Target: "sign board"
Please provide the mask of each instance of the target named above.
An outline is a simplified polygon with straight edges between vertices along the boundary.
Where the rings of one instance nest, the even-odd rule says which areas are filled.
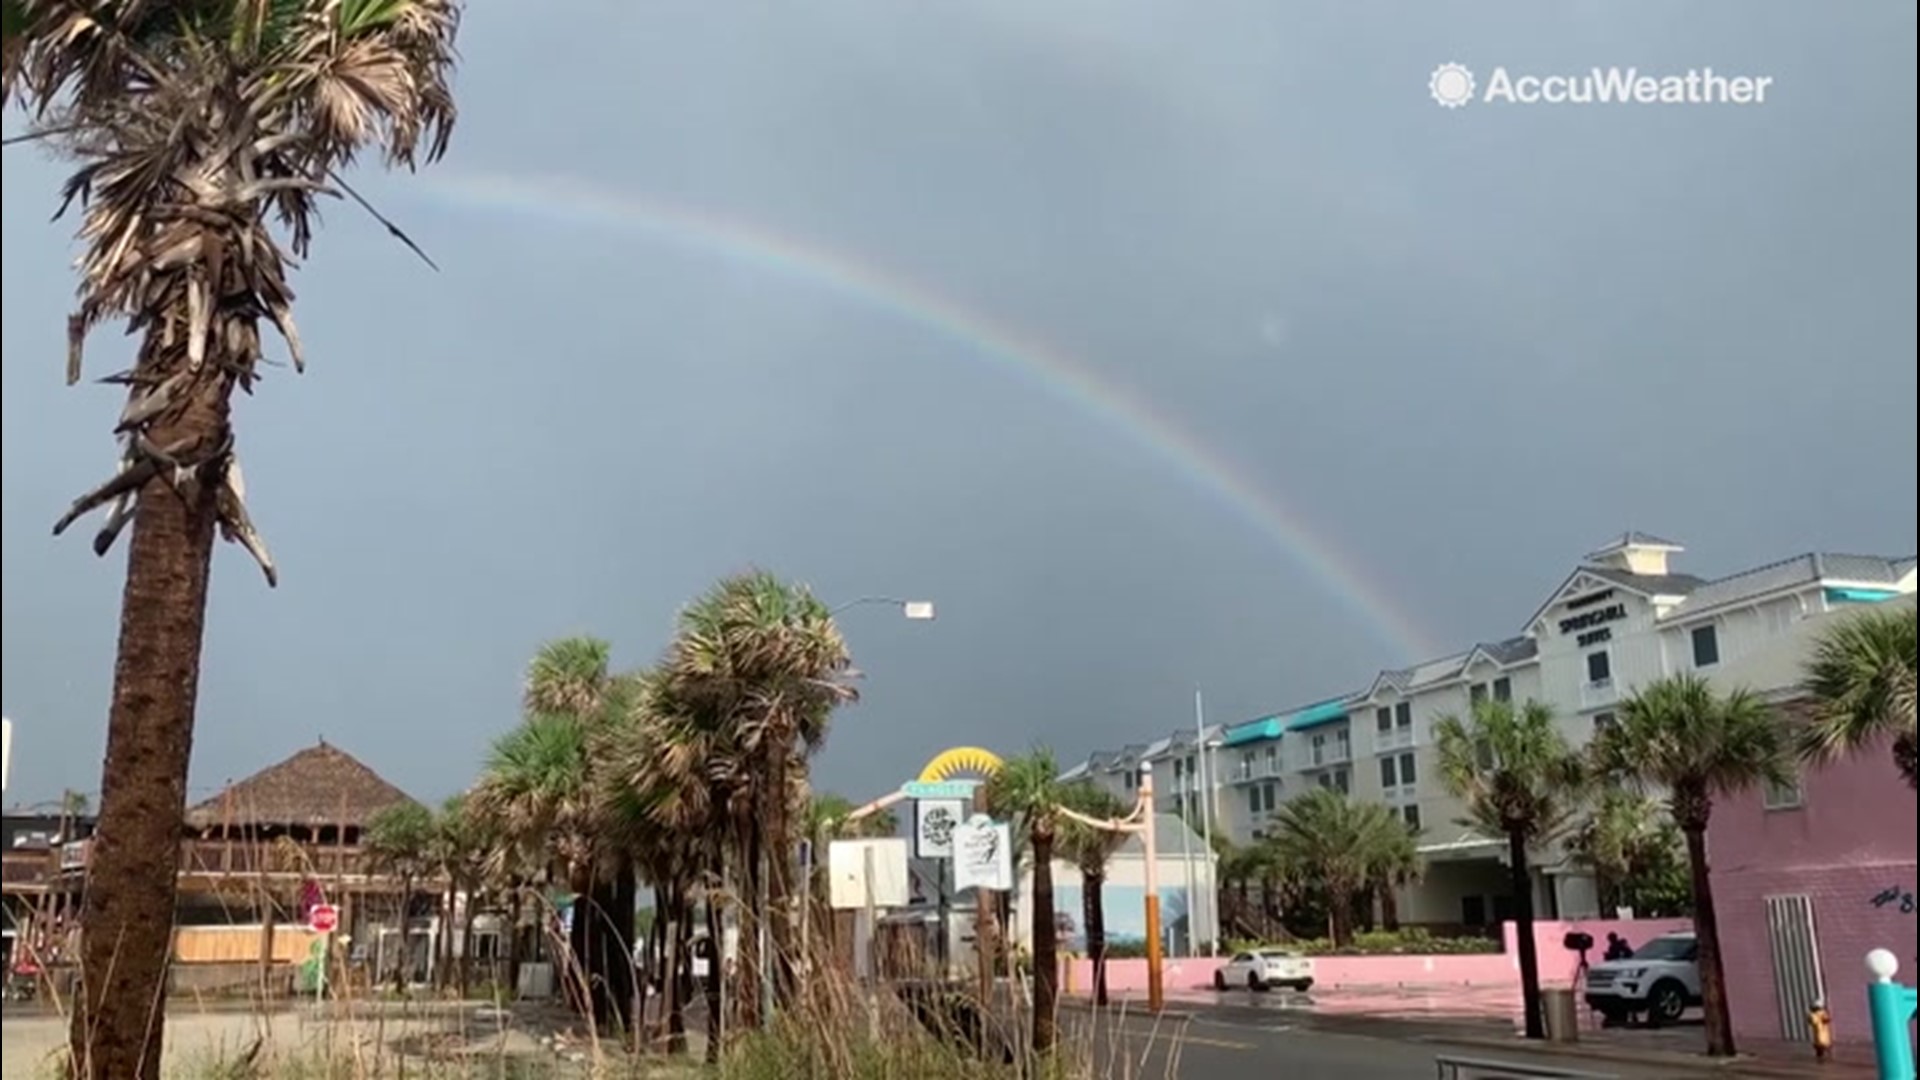
[[[906,798],[918,800],[970,800],[980,782],[975,780],[948,780],[935,782],[919,781],[909,782],[903,786],[902,793]]]
[[[318,934],[327,934],[335,931],[339,924],[339,912],[335,905],[322,903],[314,905],[308,916],[308,929]]]
[[[975,814],[956,830],[954,838],[954,885],[957,890],[976,888],[1010,892],[1014,886],[1013,854],[1009,825],[994,822],[984,814]]]
[[[903,837],[859,840],[836,840],[830,844],[828,865],[830,906],[839,910],[862,909],[870,903],[877,908],[904,908],[909,902],[908,843]]]
[[[923,859],[948,859],[952,857],[954,832],[967,818],[967,804],[961,800],[922,799],[916,803],[915,835],[915,855]]]

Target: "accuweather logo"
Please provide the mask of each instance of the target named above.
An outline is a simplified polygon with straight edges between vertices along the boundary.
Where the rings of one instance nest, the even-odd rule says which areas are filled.
[[[1583,72],[1540,75],[1527,73],[1515,74],[1503,66],[1495,68],[1482,84],[1468,67],[1451,61],[1436,68],[1429,77],[1428,87],[1431,98],[1442,107],[1454,111],[1472,103],[1528,105],[1763,105],[1774,81],[1771,76],[1725,75],[1706,67],[1667,74],[1648,73],[1632,67],[1595,67]]]

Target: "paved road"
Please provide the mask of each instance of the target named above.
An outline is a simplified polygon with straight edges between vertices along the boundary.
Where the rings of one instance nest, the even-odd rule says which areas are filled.
[[[1613,1063],[1549,1058],[1518,1052],[1465,1048],[1432,1041],[1450,1029],[1428,1025],[1381,1022],[1329,1023],[1302,1017],[1293,1022],[1268,1010],[1219,1008],[1182,1019],[1164,1019],[1157,1025],[1146,1016],[1094,1021],[1103,1029],[1096,1048],[1095,1076],[1131,1076],[1146,1080],[1212,1080],[1223,1077],[1285,1077],[1298,1080],[1434,1080],[1436,1056],[1444,1054],[1482,1060],[1542,1064],[1626,1080],[1649,1080],[1676,1075],[1673,1068],[1646,1068]],[[1118,1054],[1132,1059],[1133,1068],[1119,1067]]]

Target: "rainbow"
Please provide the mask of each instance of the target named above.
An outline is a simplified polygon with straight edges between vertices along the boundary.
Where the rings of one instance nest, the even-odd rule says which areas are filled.
[[[1102,422],[1159,461],[1188,486],[1206,494],[1270,540],[1313,577],[1403,663],[1438,654],[1433,637],[1373,576],[1352,562],[1298,510],[1264,489],[1240,467],[1192,436],[1174,418],[1106,380],[1084,362],[1025,331],[999,321],[915,281],[849,254],[742,219],[649,196],[610,190],[561,176],[441,171],[417,179],[404,189],[422,191],[434,202],[469,211],[500,211],[509,216],[621,230],[656,238],[829,291],[944,336],[966,347],[966,352],[1047,393],[1078,412]]]

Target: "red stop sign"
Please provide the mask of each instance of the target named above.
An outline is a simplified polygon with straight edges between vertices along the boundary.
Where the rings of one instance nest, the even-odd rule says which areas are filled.
[[[315,933],[331,933],[337,929],[339,921],[339,913],[336,906],[325,903],[314,905],[309,914],[308,928]]]

